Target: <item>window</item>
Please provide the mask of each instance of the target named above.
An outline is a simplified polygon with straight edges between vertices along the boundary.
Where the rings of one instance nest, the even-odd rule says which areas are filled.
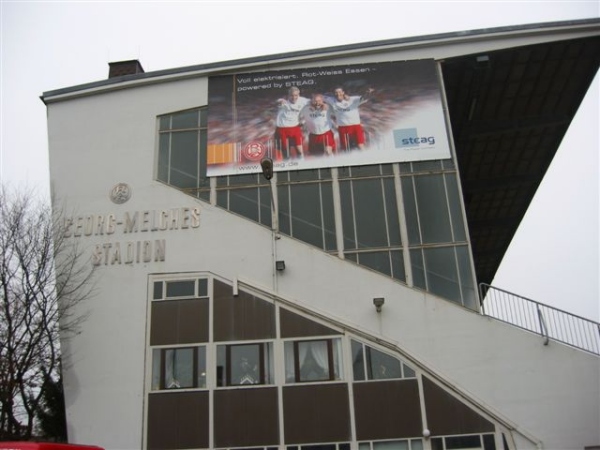
[[[224,345],[217,347],[217,386],[231,386],[252,385],[269,384],[273,383],[273,372],[272,343],[254,343],[250,344]]]
[[[390,379],[413,378],[416,376],[415,371],[395,357],[353,340],[351,345],[352,349],[354,381],[375,380]]]
[[[323,339],[321,340],[297,341],[289,341],[285,343],[285,358],[286,382],[305,382],[328,381],[338,380],[342,379],[341,360],[341,343],[340,339]]]
[[[423,450],[423,441],[420,439],[412,439],[410,440],[379,441],[377,442],[363,442],[359,443],[359,450]]]
[[[206,388],[206,352],[205,347],[183,347],[181,348],[158,348],[153,350],[152,386],[152,390],[178,389],[191,388]]]
[[[350,443],[341,443],[339,444],[326,444],[312,445],[292,446],[288,446],[286,450],[350,450]]]
[[[442,437],[431,438],[431,446],[432,450],[468,450],[466,449],[474,450],[496,450],[495,439],[493,434],[484,434],[480,435],[470,435]]]
[[[159,117],[159,151],[158,158],[157,179],[175,187],[186,190],[190,193],[206,200],[209,198],[209,183],[206,174],[207,128],[207,107],[179,112]]]
[[[153,293],[153,300],[170,299],[175,298],[208,297],[208,279],[193,279],[191,280],[161,281],[154,282]]]

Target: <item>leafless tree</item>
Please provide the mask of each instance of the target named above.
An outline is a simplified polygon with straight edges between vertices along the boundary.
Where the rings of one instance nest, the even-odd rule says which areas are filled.
[[[60,366],[60,347],[59,334],[64,339],[77,333],[85,316],[77,306],[93,294],[93,267],[73,241],[65,238],[62,231],[63,214],[53,213],[48,203],[38,198],[30,191],[22,192],[0,185],[0,440],[30,439],[35,433],[36,413],[40,409],[49,377],[58,381]]]

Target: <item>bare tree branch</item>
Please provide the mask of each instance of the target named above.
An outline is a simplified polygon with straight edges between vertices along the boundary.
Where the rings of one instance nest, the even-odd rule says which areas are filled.
[[[65,239],[63,226],[64,220],[62,212],[53,213],[49,205],[38,199],[30,192],[17,192],[0,185],[0,430],[0,440],[29,439],[35,433],[36,415],[40,410],[50,380],[60,380],[60,346],[59,335],[64,340],[77,333],[86,316],[77,306],[94,294],[93,265],[86,261],[81,250],[74,241]]]

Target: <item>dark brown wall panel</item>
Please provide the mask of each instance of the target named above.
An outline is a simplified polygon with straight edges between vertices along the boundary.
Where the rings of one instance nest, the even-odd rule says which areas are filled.
[[[456,434],[478,433],[485,432],[494,432],[495,428],[493,424],[473,410],[435,384],[427,378],[423,376],[423,385],[428,426],[432,436]]]
[[[216,280],[214,280],[214,307],[215,311],[214,326],[214,337],[216,341],[270,339],[276,337],[275,314],[275,309],[274,305],[240,290],[238,297],[233,297],[232,287]]]
[[[172,393],[150,394],[148,398],[148,415],[147,446],[149,450],[164,449],[207,448],[209,444],[209,403],[208,392],[183,392],[179,393]]]
[[[282,308],[280,311],[280,318],[281,336],[282,338],[303,337],[333,335],[339,335],[339,332],[292,312]]]
[[[384,381],[357,383],[353,385],[356,427],[357,439],[362,440],[370,440],[400,438],[418,437],[422,436],[422,423],[417,380],[395,380],[393,381]]]
[[[288,386],[283,388],[284,424],[285,444],[298,444],[316,442],[342,442],[349,441],[351,437],[350,424],[348,390],[346,384],[321,384],[317,385]]]
[[[161,345],[180,344],[202,342],[208,342],[209,316],[209,304],[208,299],[188,299],[186,300],[172,300],[152,302],[151,309],[151,320],[150,345]]]
[[[215,446],[222,447],[278,445],[279,441],[278,412],[278,403],[277,388],[263,388],[220,390],[214,391],[214,412]]]

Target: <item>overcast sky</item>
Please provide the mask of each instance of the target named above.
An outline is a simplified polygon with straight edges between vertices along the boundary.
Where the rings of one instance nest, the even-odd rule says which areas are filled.
[[[282,0],[274,2],[33,2],[0,0],[1,34],[1,83],[0,178],[2,182],[47,191],[49,182],[45,107],[39,98],[43,92],[104,79],[108,76],[108,62],[139,58],[146,72],[226,60],[377,40],[505,26],[600,17],[600,1],[440,2],[425,1],[411,2],[325,2],[287,2]],[[600,320],[599,241],[599,83],[597,76],[502,264],[493,285],[596,320]]]

